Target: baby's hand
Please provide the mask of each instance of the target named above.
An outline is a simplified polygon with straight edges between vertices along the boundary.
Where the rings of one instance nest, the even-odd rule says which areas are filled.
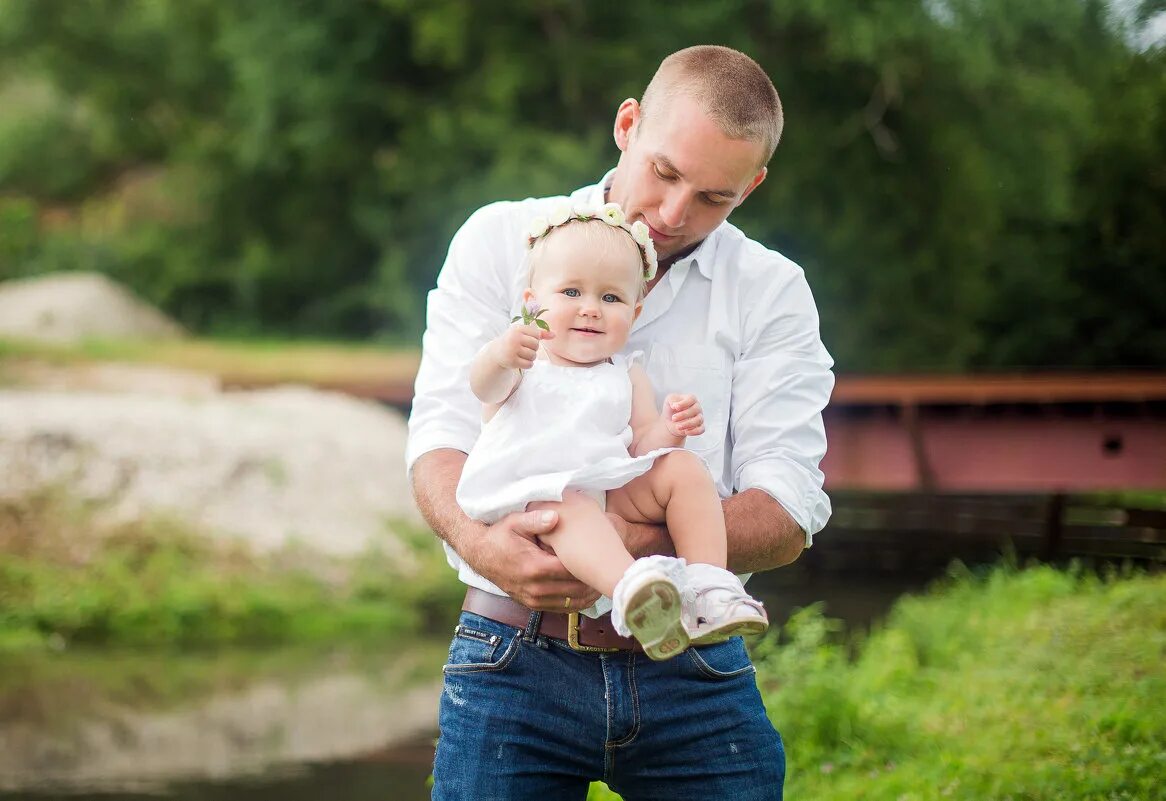
[[[505,369],[529,369],[533,364],[541,340],[554,338],[552,331],[542,329],[533,324],[525,325],[519,324],[512,326],[493,342],[496,362]]]
[[[698,436],[704,433],[704,423],[703,410],[694,395],[669,394],[664,401],[662,416],[666,430],[672,435],[678,437]]]

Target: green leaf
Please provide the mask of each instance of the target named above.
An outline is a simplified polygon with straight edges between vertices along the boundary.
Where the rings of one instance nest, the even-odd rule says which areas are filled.
[[[543,320],[539,319],[534,320],[535,325],[544,330],[549,332],[550,328],[548,324]]]

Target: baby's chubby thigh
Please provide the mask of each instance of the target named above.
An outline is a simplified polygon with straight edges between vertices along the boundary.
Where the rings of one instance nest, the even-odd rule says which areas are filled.
[[[568,489],[563,492],[562,501],[535,501],[527,504],[526,511],[550,510],[559,514],[559,525],[556,529],[566,526],[584,525],[606,519],[605,511],[606,499],[603,492]],[[541,539],[547,539],[547,534]]]
[[[628,522],[659,524],[665,523],[666,509],[674,493],[709,484],[711,480],[707,467],[701,458],[690,451],[681,449],[671,451],[657,458],[649,470],[618,489],[609,490],[607,494],[607,511],[618,515]]]

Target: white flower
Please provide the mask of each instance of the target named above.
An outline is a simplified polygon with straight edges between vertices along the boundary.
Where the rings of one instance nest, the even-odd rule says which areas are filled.
[[[527,234],[530,239],[537,239],[542,236],[548,231],[550,226],[546,217],[540,215],[531,220],[527,230]]]
[[[572,215],[571,207],[565,202],[555,204],[547,218],[550,227],[555,227],[564,224]]]
[[[645,280],[650,281],[654,279],[656,275],[658,267],[657,255],[653,244],[649,243],[645,249],[645,253],[648,263],[648,267],[645,272]]]
[[[609,202],[603,205],[599,211],[599,216],[602,220],[610,225],[618,227],[623,227],[625,220],[625,216],[623,211],[618,204]]]
[[[574,216],[583,219],[590,219],[596,216],[596,210],[593,204],[583,200],[575,202],[573,209]]]
[[[648,226],[643,221],[637,220],[631,225],[630,232],[636,243],[645,248],[650,244],[650,235]]]

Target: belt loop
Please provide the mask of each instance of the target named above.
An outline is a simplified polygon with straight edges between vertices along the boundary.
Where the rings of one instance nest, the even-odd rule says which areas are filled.
[[[523,640],[528,643],[533,643],[537,641],[538,632],[541,622],[542,612],[538,611],[532,611],[530,615],[526,626],[523,633]]]

